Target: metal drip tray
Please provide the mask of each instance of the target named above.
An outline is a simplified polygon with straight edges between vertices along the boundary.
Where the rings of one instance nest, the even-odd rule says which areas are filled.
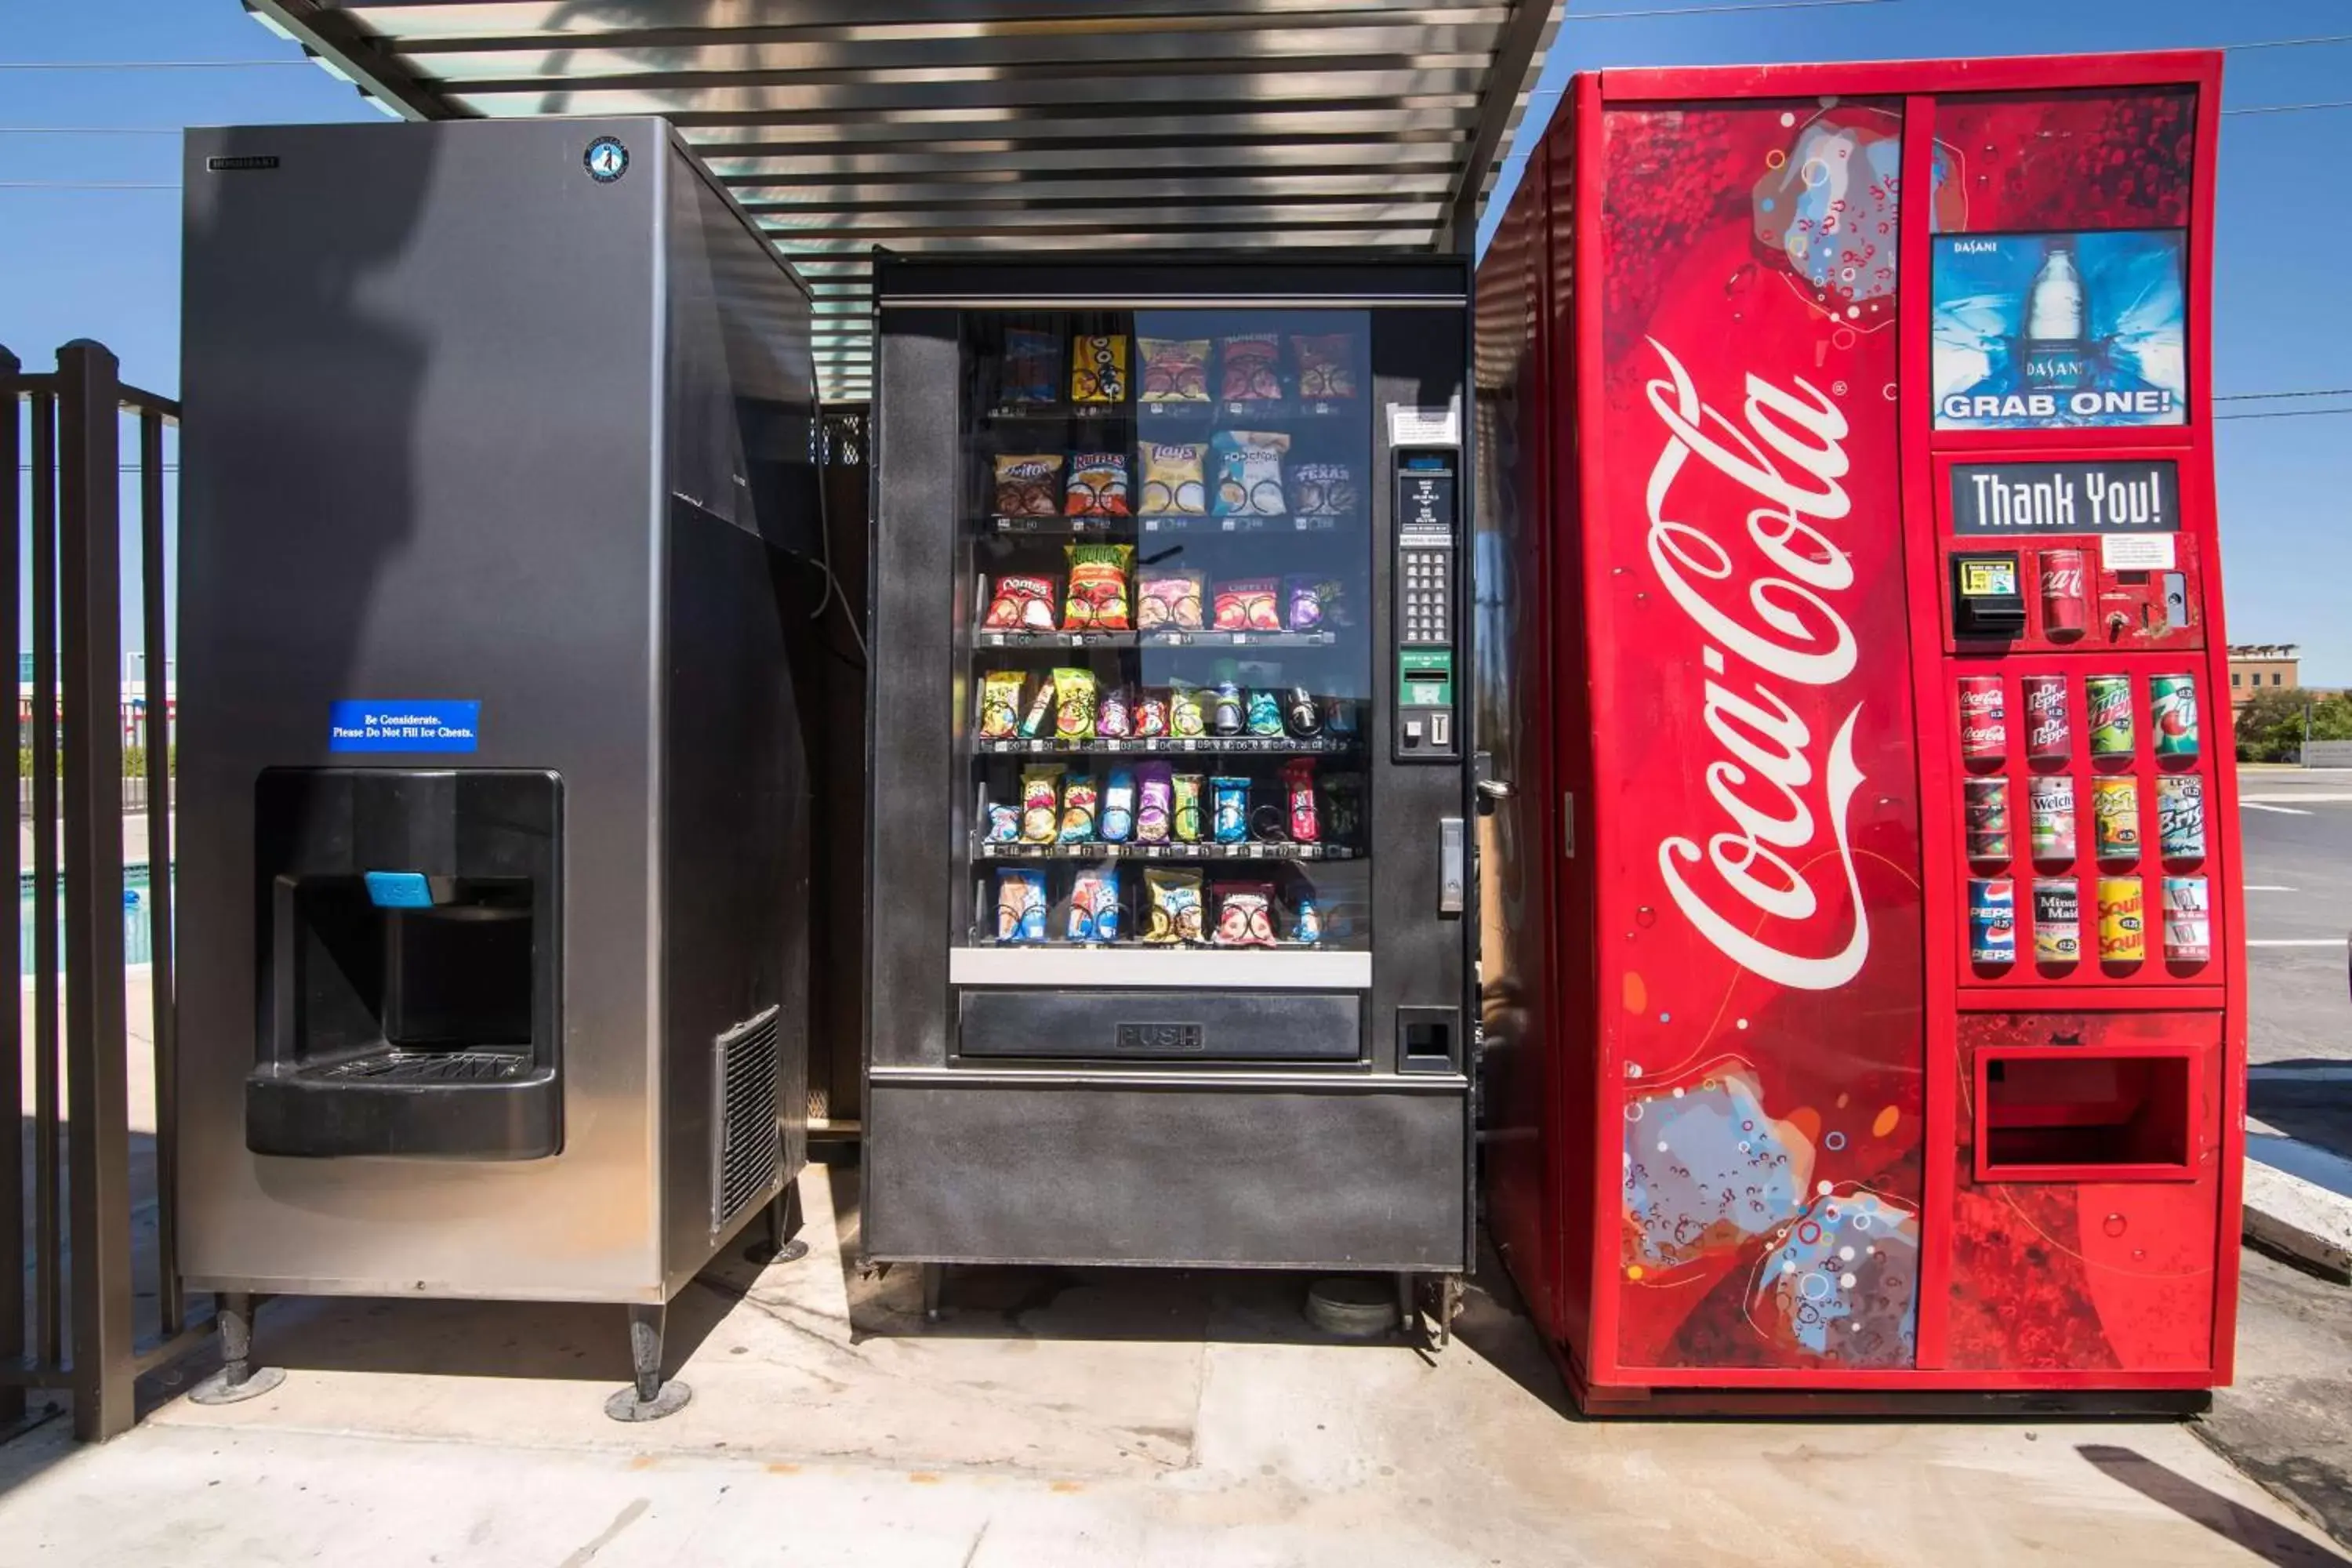
[[[389,1047],[383,1050],[314,1068],[301,1076],[341,1082],[362,1081],[383,1085],[477,1082],[512,1082],[531,1073],[534,1065],[528,1048],[499,1049],[478,1048],[439,1051]]]

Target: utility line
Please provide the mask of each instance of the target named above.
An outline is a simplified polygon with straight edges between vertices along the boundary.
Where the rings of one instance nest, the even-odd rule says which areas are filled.
[[[63,71],[100,70],[148,70],[268,68],[310,65],[310,58],[293,58],[226,59],[219,60],[168,60],[0,61],[0,70]]]
[[[2223,117],[2263,114],[2273,114],[2352,108],[2352,100],[2317,101],[2294,104],[2256,106],[2225,109],[2221,111]]]
[[[53,181],[0,181],[0,189],[76,191],[169,191],[182,188],[177,182],[164,183]]]
[[[2257,419],[2352,415],[2352,406],[2336,408],[2311,410],[2272,410],[2214,414],[2213,418],[2219,420]]]
[[[2352,396],[2352,387],[2305,391],[2273,392],[2230,395],[2215,395],[2211,401],[2221,402],[2296,399],[2330,396]]]
[[[2309,37],[2305,37],[2252,41],[2218,46],[2224,52],[2284,47],[2304,47],[2352,43],[2352,34]]]
[[[1899,0],[1753,0],[1749,3],[1604,12],[1567,11],[1560,20],[1570,22],[1715,15],[1737,12],[1753,12],[1819,8],[1899,3]]]

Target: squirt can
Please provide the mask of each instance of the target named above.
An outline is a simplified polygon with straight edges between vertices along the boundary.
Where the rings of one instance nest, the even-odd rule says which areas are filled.
[[[2068,774],[2034,775],[2028,783],[2030,847],[2032,858],[2038,861],[2072,862],[2077,852],[2074,781]]]
[[[1997,675],[1969,675],[1958,678],[1960,740],[1963,760],[1972,763],[2004,760],[2008,750],[2003,679]]]
[[[2126,675],[2088,677],[2084,682],[2089,753],[2095,757],[2127,757],[2134,753],[2134,725],[2131,679]]]
[[[2095,857],[2102,860],[2129,861],[2138,858],[2141,846],[2137,780],[2126,778],[2098,778],[2094,784],[2093,809]]]
[[[2203,779],[2192,774],[2168,774],[2158,777],[2157,786],[2159,853],[2168,860],[2196,860],[2206,854]]]
[[[1965,829],[1968,858],[1999,863],[2010,859],[2012,850],[2008,782],[2000,778],[1971,778],[1965,782]]]
[[[2146,955],[2142,882],[2138,877],[2102,877],[2097,881],[2097,910],[2099,957],[2103,963],[2130,963],[2143,961]]]
[[[2033,880],[2033,914],[2035,962],[2046,964],[2071,964],[2080,960],[2080,915],[2078,885],[2073,878],[2045,878]]]
[[[2195,757],[2200,749],[2197,700],[2193,677],[2185,674],[2153,677],[2150,681],[2152,745],[2157,755],[2171,757]]]
[[[1968,882],[1970,961],[1978,964],[2009,964],[2015,961],[2015,909],[2014,882],[2009,879],[1976,879]]]
[[[2071,728],[2067,679],[2062,675],[2034,675],[2022,678],[2020,684],[2027,733],[2025,753],[2029,762],[2042,763],[2064,760],[2071,752]]]
[[[2165,956],[2168,962],[2180,963],[2201,963],[2210,961],[2210,917],[2206,878],[2199,876],[2164,878],[2162,886]]]

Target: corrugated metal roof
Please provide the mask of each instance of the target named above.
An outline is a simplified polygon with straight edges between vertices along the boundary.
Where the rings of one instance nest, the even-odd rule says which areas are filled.
[[[1466,249],[1500,144],[1521,113],[1559,16],[1554,0],[1424,5],[1394,0],[245,0],[387,105],[410,117],[662,114],[678,126],[810,281],[819,300],[818,367],[829,401],[864,401],[871,387],[871,250],[1192,249],[1313,246]]]

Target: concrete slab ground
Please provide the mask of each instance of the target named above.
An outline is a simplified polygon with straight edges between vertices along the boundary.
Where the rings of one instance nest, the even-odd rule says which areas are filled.
[[[618,1311],[421,1302],[279,1301],[261,1314],[261,1352],[290,1373],[278,1392],[239,1406],[163,1404],[136,1432],[100,1449],[73,1451],[51,1425],[0,1449],[0,1558],[11,1563],[236,1564],[791,1563],[1054,1568],[1063,1564],[1550,1565],[1584,1563],[1905,1564],[2342,1563],[2318,1535],[2178,1424],[1581,1423],[1564,1414],[1559,1383],[1522,1318],[1475,1290],[1450,1350],[1324,1341],[1299,1318],[1306,1280],[1293,1276],[975,1271],[950,1276],[949,1321],[927,1326],[914,1278],[857,1274],[855,1172],[817,1169],[803,1184],[811,1256],[761,1270],[729,1254],[673,1310],[674,1360],[697,1394],[686,1412],[652,1426],[608,1423],[600,1405],[626,1372]]]

